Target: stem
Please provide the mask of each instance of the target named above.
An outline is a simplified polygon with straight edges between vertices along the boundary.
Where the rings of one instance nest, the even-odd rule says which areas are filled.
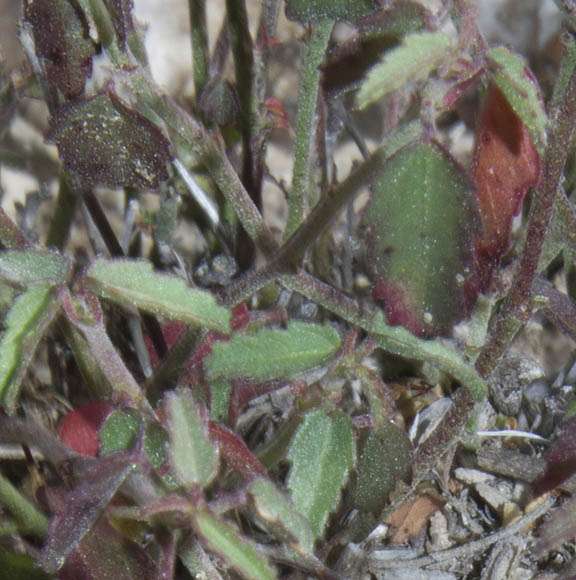
[[[256,105],[253,92],[254,60],[251,37],[248,26],[248,19],[245,0],[226,0],[231,49],[234,61],[236,77],[236,84],[240,101],[241,111],[241,128],[243,144],[243,159],[242,182],[256,205],[260,207],[259,193],[255,182],[254,161],[252,146],[253,142],[252,136],[256,126]]]
[[[109,252],[112,257],[125,257],[124,252],[97,198],[92,190],[88,190],[83,196],[84,202]],[[142,320],[147,333],[148,333],[159,358],[164,358],[168,352],[168,348],[159,322],[154,316],[142,312]]]
[[[333,20],[323,20],[316,23],[313,28],[307,44],[307,50],[302,69],[298,101],[298,108],[295,132],[294,166],[291,192],[288,204],[288,218],[285,235],[287,239],[298,227],[303,221],[306,209],[311,199],[310,191],[311,181],[315,160],[315,146],[317,119],[316,111],[317,107],[319,86],[321,77],[320,67],[323,63],[325,54],[334,24]]]
[[[559,190],[567,157],[574,133],[574,125],[576,121],[576,74],[574,69],[562,101],[554,113],[548,136],[548,145],[543,162],[543,169],[541,182],[534,193],[524,245],[519,265],[512,282],[510,291],[503,303],[498,319],[476,361],[476,368],[482,377],[487,378],[495,368],[508,345],[521,325],[528,320],[532,312],[532,286],[538,270],[539,259],[552,214],[556,195]]]
[[[371,335],[378,347],[392,354],[413,360],[429,362],[448,374],[470,390],[476,400],[483,401],[486,395],[486,386],[474,368],[462,359],[458,353],[445,346],[439,341],[430,341],[417,338],[404,328],[388,326],[380,310],[366,304],[360,305],[357,301],[303,271],[297,276],[285,276],[280,279],[285,287],[299,293],[350,323],[363,329]]]
[[[191,27],[191,39],[193,62],[193,71],[196,102],[198,102],[202,91],[208,79],[209,53],[206,14],[206,4],[205,0],[189,0],[189,11]]]
[[[56,248],[62,251],[67,242],[74,217],[76,207],[77,197],[70,185],[70,179],[63,170],[60,174],[58,195],[55,209],[46,241],[46,246]]]
[[[157,112],[167,123],[176,140],[199,157],[199,161],[204,164],[212,178],[231,206],[246,231],[264,255],[269,256],[278,248],[277,244],[270,231],[265,224],[260,213],[224,152],[219,146],[213,136],[207,132],[205,128],[184,111],[174,102],[167,98],[165,109]]]
[[[37,537],[42,538],[46,536],[49,522],[48,518],[41,512],[27,499],[22,494],[10,481],[0,474],[0,503],[8,509],[18,523],[19,531],[23,533],[30,533]]]

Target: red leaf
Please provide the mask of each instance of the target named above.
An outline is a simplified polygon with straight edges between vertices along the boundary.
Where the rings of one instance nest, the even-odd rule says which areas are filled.
[[[472,172],[477,189],[477,195],[483,229],[483,236],[477,238],[475,245],[478,264],[478,271],[483,291],[488,287],[494,267],[509,248],[513,218],[519,213],[526,192],[539,182],[541,169],[539,154],[527,130],[498,87],[492,84],[488,91],[480,119]]]
[[[102,400],[91,402],[81,406],[70,412],[64,417],[59,426],[59,435],[62,442],[66,444],[69,448],[80,454],[88,456],[94,456],[98,453],[99,445],[99,429],[104,420],[114,409],[110,402]]]

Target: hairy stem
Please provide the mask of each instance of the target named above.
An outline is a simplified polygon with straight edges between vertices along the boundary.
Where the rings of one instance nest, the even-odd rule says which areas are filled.
[[[42,538],[46,535],[49,521],[47,517],[41,512],[27,499],[22,494],[13,484],[0,473],[0,503],[5,506],[19,524],[19,530],[24,533],[30,533],[37,537]]]
[[[310,201],[310,191],[312,176],[315,160],[315,151],[318,93],[321,76],[320,67],[323,62],[334,24],[332,20],[324,20],[316,23],[313,28],[307,44],[307,50],[302,68],[298,102],[298,108],[295,133],[294,165],[291,190],[288,205],[288,219],[285,234],[286,239],[296,230],[303,221],[307,207]]]
[[[196,101],[197,103],[202,91],[208,79],[209,57],[208,37],[207,33],[206,10],[206,4],[205,0],[189,0],[189,13],[191,25],[191,39],[193,62],[193,73]]]

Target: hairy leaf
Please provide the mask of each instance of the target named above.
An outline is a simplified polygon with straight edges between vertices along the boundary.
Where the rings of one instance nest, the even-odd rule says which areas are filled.
[[[143,548],[125,537],[118,531],[105,519],[100,519],[68,557],[64,566],[58,575],[59,580],[80,580],[114,578],[125,580],[157,580],[161,575],[156,562],[147,554]]]
[[[374,277],[373,296],[379,300],[384,300],[388,322],[392,325],[402,325],[416,335],[431,336],[450,333],[454,324],[461,320],[469,311],[474,293],[474,283],[472,234],[476,229],[478,219],[471,186],[455,162],[435,143],[418,143],[406,147],[391,157],[374,181],[372,197],[363,216],[363,232],[368,251],[368,260]]]
[[[59,306],[55,299],[52,286],[48,284],[37,284],[30,287],[16,298],[4,321],[5,329],[0,342],[0,400],[3,407],[9,414],[13,413],[20,388],[21,383],[30,364],[39,343],[58,312]]]
[[[131,110],[105,93],[87,99],[77,100],[57,110],[50,120],[49,138],[55,142],[67,169],[77,175],[84,186],[89,187],[97,185],[112,187],[132,186],[144,189],[154,188],[168,177],[167,165],[172,157],[169,150],[169,143],[158,127],[135,111]]]
[[[170,445],[169,452],[172,471],[183,485],[197,484],[204,486],[208,484],[216,474],[219,462],[218,450],[210,439],[207,420],[203,418],[199,406],[194,400],[189,390],[178,390],[167,394],[165,401],[167,420],[167,426],[170,438]]]
[[[166,318],[178,320],[223,332],[229,332],[230,312],[216,303],[216,299],[210,292],[189,288],[183,280],[174,276],[154,272],[150,262],[129,260],[109,260],[100,258],[94,261],[87,274],[90,286],[100,296],[121,304],[134,306],[144,311],[160,315]]]
[[[513,219],[519,213],[526,191],[538,183],[540,176],[540,156],[523,122],[515,112],[507,98],[497,85],[492,85],[489,89],[480,118],[472,172],[477,189],[477,196],[483,229],[483,234],[476,239],[476,246],[478,269],[482,289],[486,289],[489,284],[493,269],[503,254],[509,249]]]
[[[66,282],[69,269],[69,265],[67,261],[61,254],[34,249],[25,250],[8,250],[0,253],[0,279],[10,283],[25,286],[33,282],[51,282],[55,284],[61,284]]]
[[[543,101],[538,82],[521,56],[504,47],[496,47],[487,52],[486,56],[490,79],[500,90],[518,117],[521,123],[527,130],[538,152],[542,154],[546,145],[546,136],[547,118]]]
[[[100,428],[99,432],[100,454],[105,455],[117,451],[130,449],[136,441],[141,425],[142,419],[138,414],[130,410],[124,411],[117,410],[108,415]]]
[[[373,103],[378,101],[387,94],[397,90],[410,81],[415,81],[426,79],[433,70],[444,61],[452,49],[450,38],[441,32],[417,32],[406,36],[401,45],[387,52],[380,63],[374,66],[369,72],[356,97],[357,106],[362,109]]]
[[[98,459],[88,465],[78,476],[78,485],[66,494],[56,515],[51,522],[47,540],[38,562],[46,571],[54,573],[62,567],[66,558],[79,544],[102,514],[113,496],[135,467],[125,456],[115,454]]]
[[[411,448],[404,430],[400,429],[392,423],[387,423],[379,431],[371,430],[363,444],[358,461],[356,485],[354,492],[354,504],[359,509],[377,514],[382,510],[388,501],[390,494],[398,483],[406,478],[410,472],[411,458]]]
[[[298,21],[302,23],[307,23],[314,22],[325,19],[354,21],[373,12],[377,6],[375,0],[286,0],[286,14],[289,19]]]
[[[251,580],[274,580],[276,576],[266,559],[257,552],[253,544],[241,536],[239,530],[231,525],[219,519],[206,509],[197,511],[194,515],[194,523],[197,531],[212,551],[216,552],[230,566],[239,572],[244,579]]]
[[[296,321],[289,324],[286,329],[261,329],[252,334],[234,334],[228,342],[218,342],[213,345],[212,352],[206,359],[206,370],[209,380],[248,377],[255,381],[262,381],[286,376],[319,366],[336,354],[341,344],[339,334],[329,325],[320,325]]]
[[[309,553],[313,552],[315,538],[309,523],[304,516],[295,510],[291,501],[267,478],[261,477],[254,480],[249,487],[248,492],[253,498],[257,514],[271,532],[282,541],[292,543],[296,549]]]
[[[352,427],[347,416],[339,411],[330,415],[320,410],[313,410],[308,413],[298,428],[291,442],[287,457],[292,462],[288,484],[296,509],[308,519],[315,537],[319,537],[323,534],[329,515],[339,503],[342,490],[346,482],[355,459],[356,449]]]
[[[75,97],[83,92],[86,78],[92,73],[92,58],[96,52],[96,47],[89,35],[88,24],[77,4],[68,0],[43,0],[25,2],[25,18],[31,24],[37,55],[43,60],[46,76],[46,81],[58,89],[67,97]]]

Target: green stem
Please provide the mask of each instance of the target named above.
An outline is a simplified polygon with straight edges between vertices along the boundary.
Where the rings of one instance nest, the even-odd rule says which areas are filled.
[[[311,200],[311,183],[315,159],[315,148],[317,117],[318,94],[321,75],[320,67],[323,62],[334,24],[332,20],[323,20],[316,23],[313,28],[307,44],[307,50],[302,69],[298,101],[298,108],[295,131],[294,165],[291,191],[288,203],[288,217],[285,235],[286,240],[296,230],[303,221],[307,207]]]
[[[10,481],[0,474],[0,503],[8,509],[18,523],[21,532],[31,534],[39,538],[44,538],[47,532],[49,522],[47,517],[41,512],[27,499],[18,490]]]
[[[189,10],[191,26],[191,38],[193,61],[193,71],[196,101],[197,102],[208,79],[209,55],[206,14],[206,4],[205,0],[189,0]]]
[[[469,388],[476,400],[481,401],[486,397],[486,386],[474,368],[464,361],[459,354],[445,346],[441,342],[419,339],[402,327],[392,327],[387,324],[381,311],[365,304],[361,305],[355,300],[308,274],[302,271],[298,276],[283,276],[280,282],[286,287],[303,295],[341,318],[371,334],[378,347],[392,354],[413,360],[430,362],[465,386]]]
[[[548,135],[548,144],[543,161],[542,179],[533,196],[525,239],[519,263],[510,290],[503,303],[497,320],[476,362],[476,370],[485,378],[491,374],[519,328],[528,320],[532,313],[532,288],[535,277],[538,272],[538,263],[552,215],[555,201],[563,176],[565,164],[573,138],[576,119],[576,68],[573,68],[569,83],[559,106],[554,109],[551,126]]]
[[[279,247],[265,223],[259,211],[241,181],[226,155],[212,135],[208,133],[204,127],[184,111],[175,103],[167,99],[165,108],[156,112],[166,121],[176,142],[180,142],[180,146],[198,156],[199,160],[206,168],[249,235],[259,249],[268,257]]]
[[[56,206],[50,226],[46,241],[46,246],[56,248],[61,251],[67,242],[74,217],[78,197],[71,187],[68,175],[63,171],[60,172],[58,196],[56,202]]]

